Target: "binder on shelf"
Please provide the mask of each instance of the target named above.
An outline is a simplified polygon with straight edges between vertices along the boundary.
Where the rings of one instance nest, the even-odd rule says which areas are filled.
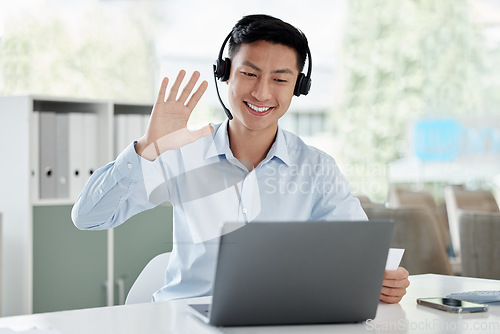
[[[56,143],[55,147],[56,161],[55,171],[56,195],[57,198],[69,198],[69,114],[66,112],[56,113]]]
[[[83,113],[84,144],[83,155],[83,179],[84,185],[90,177],[98,167],[97,157],[98,143],[97,139],[98,137],[98,133],[97,114],[93,113]]]
[[[85,152],[84,143],[85,143],[84,114],[79,112],[69,113],[69,192],[69,196],[72,200],[76,200],[82,191],[86,181],[86,177],[84,175],[84,150]]]
[[[115,130],[115,143],[114,147],[115,157],[119,154],[131,143],[139,139],[145,133],[144,116],[143,114],[118,114],[114,116]]]
[[[127,139],[126,136],[128,131],[127,122],[127,114],[117,114],[114,118],[115,129],[114,138],[114,154],[116,158],[119,154],[126,146]]]
[[[35,111],[31,115],[30,138],[31,143],[30,144],[30,152],[31,185],[32,186],[31,195],[32,201],[36,201],[40,195],[39,186],[40,188],[40,174],[39,170],[40,166],[39,152],[40,134],[39,135],[40,126],[39,122],[40,112]]]
[[[39,116],[39,198],[55,198],[57,193],[56,186],[55,168],[56,168],[56,112],[42,111]]]
[[[128,115],[129,125],[128,130],[129,130],[126,143],[124,148],[128,146],[131,143],[137,140],[141,137],[142,137],[144,133],[143,124],[142,114],[130,114]]]
[[[144,114],[142,115],[143,123],[143,129],[142,134],[146,134],[145,133],[147,129],[149,124],[150,114]]]

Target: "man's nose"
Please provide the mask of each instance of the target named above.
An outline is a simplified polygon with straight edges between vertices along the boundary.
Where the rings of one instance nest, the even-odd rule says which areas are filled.
[[[270,86],[267,79],[261,79],[259,80],[258,80],[253,88],[252,92],[252,96],[258,100],[263,101],[267,100],[271,98],[271,93]]]

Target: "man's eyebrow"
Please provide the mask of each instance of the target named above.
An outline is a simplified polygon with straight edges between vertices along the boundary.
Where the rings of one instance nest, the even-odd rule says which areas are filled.
[[[287,74],[293,74],[293,71],[292,70],[288,68],[283,68],[285,69],[281,69],[274,71],[273,72],[273,73],[277,73],[282,74],[280,73]]]
[[[279,69],[272,72],[272,73],[285,74],[293,74],[293,72],[291,69],[287,68],[282,68],[284,69]],[[249,61],[244,61],[243,64],[244,65],[248,66],[257,71],[261,72],[262,70],[257,66],[256,65]]]
[[[252,68],[257,71],[261,72],[262,70],[257,66],[251,62],[249,61],[244,61],[243,64],[244,65],[248,66]]]

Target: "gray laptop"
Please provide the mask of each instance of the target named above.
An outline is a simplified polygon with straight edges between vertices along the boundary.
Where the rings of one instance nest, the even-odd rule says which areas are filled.
[[[389,221],[305,222],[231,224],[225,224],[224,229],[233,231],[221,236],[211,305],[204,304],[190,305],[208,323],[215,326],[232,326],[345,323],[359,322],[374,318],[379,300],[387,257],[393,232],[393,223]]]

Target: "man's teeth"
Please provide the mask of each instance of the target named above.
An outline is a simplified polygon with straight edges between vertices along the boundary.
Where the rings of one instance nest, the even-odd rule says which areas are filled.
[[[247,103],[248,106],[255,111],[261,113],[266,111],[270,109],[270,107],[258,107],[253,105],[249,103]]]

